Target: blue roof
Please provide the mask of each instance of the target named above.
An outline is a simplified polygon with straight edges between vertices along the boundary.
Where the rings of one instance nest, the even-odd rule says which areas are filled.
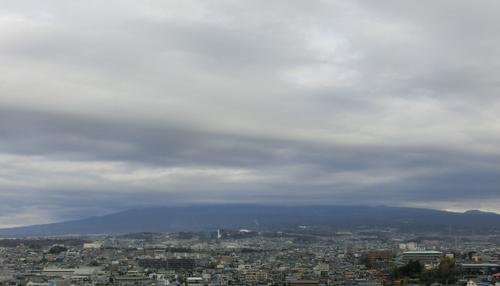
[[[402,253],[404,254],[442,254],[442,252],[436,251],[408,251],[406,252]]]

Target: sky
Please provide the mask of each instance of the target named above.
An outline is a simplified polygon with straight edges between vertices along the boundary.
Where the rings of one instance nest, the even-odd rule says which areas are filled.
[[[500,32],[500,1],[374,1],[246,0],[230,1],[150,1],[140,0],[32,1],[1,1],[0,7],[0,228],[56,222],[107,214],[138,207],[236,203],[276,205],[378,205],[416,207],[463,212],[472,209],[497,212],[500,201]]]

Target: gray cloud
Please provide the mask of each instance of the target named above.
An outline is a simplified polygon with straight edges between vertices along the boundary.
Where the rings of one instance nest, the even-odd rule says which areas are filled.
[[[162,2],[148,1],[66,3],[45,0],[33,5],[18,1],[5,1],[0,18],[0,160],[0,226],[26,225],[103,214],[139,206],[170,204],[246,202],[277,204],[380,204],[414,206],[461,211],[472,208],[493,211],[500,198],[496,188],[500,172],[500,142],[498,106],[499,59],[496,49],[500,41],[497,31],[497,1],[478,2],[366,1],[282,1]]]

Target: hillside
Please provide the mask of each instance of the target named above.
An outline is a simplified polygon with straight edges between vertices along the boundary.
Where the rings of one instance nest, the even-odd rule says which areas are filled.
[[[239,205],[195,205],[193,206],[167,207],[159,207],[143,209],[134,209],[108,215],[85,218],[80,220],[49,224],[4,229],[0,229],[0,237],[53,236],[72,234],[95,234],[99,233],[118,234],[137,232],[171,232],[230,228],[234,229],[245,228],[264,230],[289,228],[300,225],[326,225],[341,228],[386,228],[390,227],[401,232],[438,232],[460,234],[469,234],[473,231],[477,234],[497,233],[500,229],[500,214],[473,211],[459,213],[417,208],[403,208],[379,206],[375,207],[363,206],[285,206]]]

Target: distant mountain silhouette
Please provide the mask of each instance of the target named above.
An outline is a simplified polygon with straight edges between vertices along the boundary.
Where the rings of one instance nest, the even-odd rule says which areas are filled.
[[[469,210],[464,213],[469,214],[494,214],[496,213],[490,212],[485,212],[478,210]]]
[[[236,229],[243,228],[256,229],[263,230],[267,229],[271,230],[291,228],[300,225],[327,225],[337,227],[341,229],[360,228],[380,230],[385,227],[390,227],[401,232],[430,232],[446,234],[450,233],[461,234],[499,233],[500,227],[500,214],[473,211],[458,213],[418,208],[406,208],[379,206],[374,207],[366,206],[272,206],[227,204],[225,205],[205,205],[156,207],[144,209],[134,209],[108,215],[92,217],[74,221],[4,229],[0,229],[0,237],[51,236],[56,236],[70,234],[118,234],[138,232],[172,232],[223,229]]]

